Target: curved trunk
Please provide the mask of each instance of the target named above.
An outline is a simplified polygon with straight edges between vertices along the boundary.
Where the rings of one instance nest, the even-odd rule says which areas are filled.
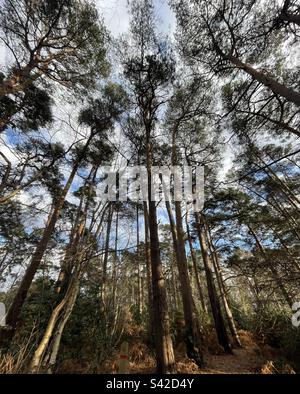
[[[51,352],[49,360],[45,366],[48,373],[52,373],[53,369],[55,365],[60,345],[62,335],[65,327],[70,317],[72,312],[78,295],[79,289],[79,282],[74,284],[74,288],[72,293],[68,301],[65,306],[63,314],[59,323],[56,331],[54,335],[53,344],[51,347]]]

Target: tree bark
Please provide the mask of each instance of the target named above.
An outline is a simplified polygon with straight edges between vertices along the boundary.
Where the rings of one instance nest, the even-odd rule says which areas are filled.
[[[182,223],[182,216],[180,202],[175,201],[176,225],[175,223],[170,202],[166,200],[166,205],[169,218],[174,250],[178,269],[181,295],[183,306],[185,325],[185,338],[187,353],[188,357],[194,360],[199,367],[204,367],[204,362],[201,350],[200,325],[196,314],[196,310],[193,298],[188,269]]]
[[[207,285],[211,308],[217,334],[218,340],[220,344],[226,352],[232,354],[232,347],[230,343],[226,328],[222,314],[221,308],[217,292],[214,281],[213,274],[213,269],[211,261],[209,257],[207,244],[206,240],[203,220],[197,212],[195,215],[196,223],[199,239],[203,260],[204,265],[206,273]]]
[[[174,371],[175,367],[175,360],[172,341],[170,334],[170,326],[165,283],[162,264],[160,257],[158,230],[156,206],[155,201],[152,201],[151,195],[152,187],[151,183],[152,177],[152,145],[150,141],[150,136],[151,128],[146,126],[146,150],[147,168],[148,190],[149,224],[150,240],[151,262],[152,279],[153,309],[155,340],[157,367],[157,373],[170,373]]]
[[[176,226],[177,232],[177,260],[179,276],[181,288],[181,292],[183,303],[184,315],[186,328],[186,335],[187,353],[188,357],[194,360],[199,367],[203,367],[204,365],[203,355],[201,349],[200,324],[197,315],[196,308],[194,303],[188,270],[187,258],[186,257],[184,235],[182,221],[181,201],[175,201]]]
[[[90,142],[94,135],[91,133],[80,156],[73,165],[73,168],[65,185],[57,200],[53,210],[48,219],[48,222],[44,231],[42,237],[37,246],[33,256],[22,280],[15,297],[7,314],[7,323],[11,328],[11,339],[13,336],[20,316],[21,310],[26,298],[33,279],[38,269],[47,247],[62,209],[66,196],[71,186],[80,164],[84,156]]]
[[[204,224],[206,225],[207,233],[208,244],[211,251],[211,255],[214,268],[216,275],[219,288],[221,296],[229,327],[231,334],[234,339],[237,346],[241,348],[241,343],[235,324],[232,312],[227,299],[227,293],[224,281],[222,275],[221,266],[220,268],[219,258],[213,243],[210,232],[207,222]]]
[[[275,93],[298,106],[300,106],[300,93],[280,83],[273,78],[266,74],[261,71],[258,71],[248,64],[243,62],[236,57],[232,55],[227,55],[223,54],[224,59],[228,60],[234,64],[237,67],[243,70],[253,78],[271,90]]]
[[[196,283],[197,288],[201,305],[202,308],[205,313],[207,313],[207,307],[204,298],[204,296],[199,276],[198,266],[196,257],[191,237],[190,230],[188,222],[188,215],[186,215],[186,223],[188,242],[192,260]]]
[[[109,253],[110,235],[112,222],[113,212],[112,205],[110,205],[108,213],[107,224],[106,234],[105,241],[105,248],[103,261],[102,270],[102,277],[100,289],[100,298],[101,306],[104,310],[105,303],[106,305],[107,293],[107,268]]]
[[[74,272],[71,279],[66,293],[64,297],[58,305],[54,309],[48,322],[48,324],[42,339],[39,344],[35,352],[30,365],[29,370],[32,373],[38,373],[42,363],[43,357],[45,353],[53,334],[56,325],[61,313],[65,316],[66,311],[63,311],[69,302],[74,305],[77,295],[78,290],[77,290],[79,278],[79,272],[77,266],[77,272]],[[70,314],[68,316],[64,324],[60,327],[62,330]],[[59,342],[57,342],[55,347],[59,346]],[[61,337],[62,331],[60,335]]]
[[[152,345],[154,337],[154,332],[153,309],[153,305],[152,282],[151,259],[151,255],[149,239],[149,218],[148,213],[147,202],[143,200],[144,227],[145,235],[145,250],[146,268],[147,282],[148,304],[149,323],[148,328],[149,341]]]
[[[268,268],[269,268],[278,287],[280,289],[283,296],[285,300],[291,308],[294,302],[291,298],[286,290],[281,278],[276,269],[271,261],[269,261],[267,254],[256,233],[253,228],[249,225],[247,225],[248,228],[250,233],[253,237],[263,258],[264,258]]]
[[[139,242],[140,244],[139,237],[139,207],[137,203],[136,210],[136,220],[137,240],[137,282],[138,302],[138,315],[140,319],[142,312],[142,294],[141,273],[141,269],[139,251]]]

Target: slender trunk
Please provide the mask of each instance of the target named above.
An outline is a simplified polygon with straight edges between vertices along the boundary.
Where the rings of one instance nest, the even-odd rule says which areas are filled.
[[[223,55],[224,59],[231,61],[234,65],[243,70],[253,78],[280,96],[285,98],[288,101],[293,103],[298,106],[300,106],[300,93],[280,83],[270,76],[262,72],[257,70],[248,64],[243,62],[236,57],[232,55]]]
[[[142,294],[141,285],[141,269],[139,251],[139,207],[137,203],[136,210],[136,220],[137,240],[137,284],[138,290],[137,288],[138,296],[138,312],[139,318],[141,317],[142,309],[142,305],[141,292]]]
[[[71,272],[71,267],[72,263],[71,259],[74,254],[75,256],[75,251],[78,244],[79,238],[81,237],[84,226],[81,225],[80,221],[82,214],[82,208],[84,200],[84,195],[82,194],[79,205],[77,211],[75,221],[71,231],[69,243],[67,246],[65,254],[58,277],[55,287],[56,289],[56,293],[59,294],[63,292],[63,287],[68,281],[68,277]]]
[[[118,236],[119,216],[119,212],[117,209],[116,214],[116,219],[115,238],[115,250],[113,264],[113,285],[112,283],[113,289],[113,307],[117,306],[116,305],[116,294],[117,284],[118,270],[117,266],[118,262]]]
[[[249,225],[247,225],[248,228],[250,233],[253,237],[257,245],[259,250],[272,274],[274,279],[284,298],[287,303],[291,308],[294,302],[293,301],[286,290],[284,285],[279,274],[274,266],[272,261],[269,261],[267,254],[256,233],[253,228]]]
[[[155,201],[152,201],[151,195],[152,187],[151,183],[152,177],[152,145],[150,141],[150,128],[146,129],[146,147],[148,190],[149,222],[150,241],[151,261],[152,278],[153,310],[154,325],[157,368],[157,373],[164,373],[173,372],[175,367],[175,360],[172,341],[170,333],[170,326],[167,302],[167,297],[162,264],[160,257],[158,230],[156,206]]]
[[[170,271],[171,269],[171,277],[172,291],[173,295],[174,307],[175,311],[177,311],[179,306],[177,290],[176,281],[176,277],[174,267],[175,262],[176,264],[176,256],[174,251],[172,257]]]
[[[22,307],[25,300],[33,279],[43,257],[46,249],[51,237],[62,208],[66,195],[71,185],[77,171],[77,166],[74,167],[65,186],[63,191],[57,201],[54,210],[44,231],[42,238],[38,244],[35,251],[30,263],[23,278],[13,302],[8,312],[7,317],[7,323],[14,331],[18,322]]]
[[[11,328],[11,337],[13,336],[20,316],[21,310],[26,298],[33,279],[38,269],[47,247],[62,209],[66,196],[71,186],[81,161],[86,153],[89,144],[94,135],[91,133],[80,156],[73,165],[73,168],[65,185],[57,200],[52,213],[48,220],[47,226],[44,230],[42,237],[37,246],[32,258],[19,287],[17,293],[7,314],[7,323]]]
[[[219,288],[221,296],[229,327],[231,334],[234,339],[237,346],[241,348],[241,343],[235,324],[232,312],[229,304],[227,298],[226,293],[227,293],[224,281],[222,275],[221,266],[220,268],[219,258],[213,243],[212,240],[210,230],[206,222],[207,236],[208,244],[211,251],[211,255],[214,268],[216,275]]]
[[[146,201],[144,201],[143,204],[144,223],[145,239],[145,253],[146,267],[147,283],[148,303],[149,325],[148,327],[149,341],[151,344],[153,341],[154,332],[153,313],[153,304],[152,287],[152,283],[151,260],[151,255],[149,239],[149,221],[147,205]]]
[[[182,224],[182,216],[180,202],[175,202],[176,224],[175,223],[171,206],[169,201],[166,201],[166,206],[169,218],[174,249],[179,275],[180,287],[184,313],[185,325],[185,336],[187,352],[188,357],[194,360],[199,367],[203,367],[203,356],[201,352],[200,325],[196,315],[196,310],[193,298],[188,271],[188,267],[185,249],[185,245]]]
[[[78,295],[79,289],[79,281],[74,284],[74,288],[65,307],[63,314],[60,320],[56,331],[54,335],[53,344],[51,347],[51,351],[48,363],[46,365],[48,373],[52,373],[54,368],[59,350],[62,335],[65,327],[70,317],[72,312]]]
[[[209,257],[203,222],[202,218],[199,214],[195,214],[196,223],[202,255],[206,274],[208,293],[210,301],[212,313],[214,319],[218,340],[220,344],[224,349],[228,353],[232,354],[232,347],[230,343],[226,328],[222,314],[219,300],[213,277],[213,269],[211,261]]]
[[[77,272],[73,274],[71,279],[66,293],[64,297],[60,303],[55,307],[48,322],[44,335],[35,352],[30,365],[30,369],[29,369],[31,373],[37,373],[41,367],[43,357],[51,339],[54,330],[58,320],[65,307],[72,297],[73,293],[78,281],[79,275],[78,269]]]
[[[186,223],[188,242],[192,260],[196,283],[197,288],[201,305],[202,308],[205,313],[207,313],[207,307],[205,303],[204,296],[200,280],[198,266],[196,257],[191,237],[190,230],[188,222],[188,215],[186,215]]]
[[[196,314],[196,310],[192,294],[192,292],[188,270],[187,258],[186,257],[184,235],[182,221],[181,201],[175,201],[176,226],[177,232],[177,260],[179,276],[181,288],[181,292],[183,303],[184,315],[186,328],[186,335],[187,353],[188,357],[194,360],[199,367],[203,367],[204,363],[201,351],[200,324]]]
[[[84,231],[90,205],[90,198],[87,198],[85,205],[84,210],[80,209],[79,212],[80,218],[76,217],[76,232],[73,237],[76,243],[75,247],[71,249],[72,254],[69,254],[70,262],[72,258],[73,266],[73,271],[70,266],[70,274],[68,284],[65,288],[64,296],[60,299],[58,304],[54,309],[49,321],[43,338],[37,348],[31,364],[31,372],[38,372],[41,365],[45,368],[48,368],[48,372],[51,373],[56,361],[59,349],[60,343],[64,328],[69,319],[78,296],[80,281],[84,271],[84,267],[92,256],[93,250],[91,247],[93,242],[91,244],[89,237],[84,237]],[[97,172],[97,168],[95,168],[93,182]],[[82,204],[79,205],[82,209]]]
[[[102,277],[100,291],[100,301],[103,309],[106,303],[107,291],[107,269],[109,253],[110,236],[111,228],[113,213],[112,205],[110,205],[108,214],[107,225],[105,241],[105,246],[103,262],[102,269]]]

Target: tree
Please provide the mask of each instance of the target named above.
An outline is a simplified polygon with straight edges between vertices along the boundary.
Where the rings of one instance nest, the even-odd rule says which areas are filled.
[[[153,5],[151,1],[146,0],[141,2],[135,1],[131,3],[131,10],[132,18],[131,31],[135,54],[128,54],[124,63],[124,74],[130,85],[139,114],[144,127],[144,138],[146,150],[146,158],[148,189],[148,208],[150,243],[152,275],[152,289],[153,311],[157,366],[157,371],[161,373],[172,372],[175,363],[172,343],[169,330],[169,320],[165,286],[160,255],[157,219],[156,202],[151,200],[152,188],[151,182],[153,159],[153,134],[159,108],[163,105],[163,100],[160,96],[166,88],[172,79],[174,71],[174,63],[168,52],[155,36],[155,29],[153,21]]]
[[[65,184],[58,195],[55,199],[52,210],[50,211],[46,227],[33,255],[14,300],[9,309],[7,315],[7,324],[12,328],[11,333],[13,335],[17,325],[22,306],[26,298],[31,283],[43,257],[61,211],[67,194],[71,186],[75,176],[81,164],[88,156],[91,151],[91,142],[95,143],[94,139],[97,137],[101,139],[102,135],[110,129],[113,125],[114,120],[121,114],[122,110],[119,100],[124,98],[123,94],[120,95],[120,88],[115,85],[104,88],[104,97],[96,102],[95,113],[97,117],[89,118],[90,109],[83,110],[80,120],[92,125],[90,132],[84,145],[82,146],[77,146],[77,150],[74,157],[71,171]]]
[[[17,126],[34,127],[47,125],[51,119],[49,90],[53,83],[79,91],[85,89],[94,89],[96,79],[100,76],[107,76],[109,67],[105,57],[106,49],[107,33],[99,18],[95,6],[84,0],[59,0],[55,1],[45,0],[5,0],[1,6],[1,17],[0,21],[1,35],[1,40],[12,57],[14,62],[9,68],[5,75],[1,74],[0,87],[1,106],[0,133],[8,126]]]
[[[252,79],[273,92],[275,96],[279,96],[288,101],[298,106],[300,105],[300,94],[296,89],[296,79],[288,84],[284,81],[282,74],[278,79],[274,75],[274,71],[266,66],[259,69],[253,66],[249,62],[266,62],[265,57],[271,44],[269,35],[264,34],[265,27],[257,24],[253,25],[253,21],[257,22],[256,13],[260,12],[261,2],[246,0],[242,2],[233,0],[220,1],[209,4],[203,1],[174,1],[181,33],[180,39],[182,51],[190,62],[200,61],[204,67],[214,74],[227,73],[232,73],[236,70],[241,70]],[[275,38],[281,43],[278,34]]]

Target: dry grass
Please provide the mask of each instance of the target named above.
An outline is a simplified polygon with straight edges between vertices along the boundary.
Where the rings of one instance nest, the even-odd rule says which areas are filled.
[[[205,339],[206,345],[204,351],[204,356],[206,364],[205,368],[201,369],[191,360],[187,357],[186,352],[185,343],[182,341],[178,343],[175,349],[176,367],[176,372],[182,374],[270,374],[287,373],[291,374],[295,373],[292,367],[286,364],[279,368],[277,364],[278,355],[278,351],[261,343],[248,331],[240,330],[239,333],[243,348],[234,348],[234,355],[225,354],[223,350],[219,346],[215,332],[212,329],[211,332],[206,334]],[[129,374],[146,374],[155,373],[155,356],[153,352],[143,341],[143,334],[135,330],[128,335],[129,345]],[[87,362],[76,360],[65,360],[59,368],[59,373],[90,373],[89,366]],[[114,374],[118,373],[118,362],[119,352],[117,351],[108,358],[93,372],[102,373]]]
[[[296,373],[292,367],[289,364],[285,364],[281,367],[276,366],[274,362],[275,361],[267,361],[262,367],[260,371],[261,374],[296,374]]]
[[[36,328],[34,325],[32,329],[26,339],[22,338],[17,338],[12,342],[12,346],[14,350],[9,350],[5,352],[0,352],[0,374],[12,374],[27,373],[27,367],[29,363],[33,353],[33,339],[36,334]]]
[[[59,366],[58,374],[65,374],[69,373],[76,374],[82,374],[89,373],[90,367],[90,366],[89,362],[83,360],[69,359],[65,359],[67,360],[63,360]]]
[[[27,349],[26,347],[22,347],[19,351],[14,354],[10,353],[5,353],[7,354],[0,353],[0,374],[16,374],[21,373],[25,370],[27,355]]]

